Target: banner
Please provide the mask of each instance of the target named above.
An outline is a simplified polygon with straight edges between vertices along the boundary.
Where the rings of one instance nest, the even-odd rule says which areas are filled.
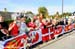
[[[75,29],[75,23],[69,25],[63,26],[65,25],[61,26],[63,25],[58,25],[57,28],[52,27],[48,28],[41,29],[33,31],[30,31],[29,34],[31,41],[31,46],[36,44],[42,41],[45,42],[50,40],[56,36],[54,35],[59,35],[70,31],[74,29]],[[27,44],[28,44],[27,40],[28,36],[25,34],[21,34],[15,37],[13,37],[4,41],[0,41],[0,48],[3,49],[15,49],[26,48]]]
[[[22,34],[22,35],[16,37],[7,41],[5,41],[6,43],[4,45],[4,49],[18,49],[24,46],[24,44],[26,42],[27,43],[26,41],[28,40],[26,40],[27,36],[26,34]],[[25,42],[24,41],[23,43],[23,38],[25,40]]]
[[[31,31],[29,34],[29,35],[31,38],[32,45],[39,43],[41,41],[42,41],[41,35],[42,36],[40,29],[36,31]]]

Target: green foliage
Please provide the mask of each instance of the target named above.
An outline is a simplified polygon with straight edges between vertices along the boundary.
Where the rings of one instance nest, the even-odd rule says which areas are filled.
[[[14,21],[12,20],[5,20],[6,23],[10,24],[10,23]]]
[[[43,15],[43,19],[44,18],[48,17],[48,9],[47,11],[46,7],[39,7],[38,9],[39,15],[41,13]]]
[[[61,16],[63,17],[70,16],[73,14],[68,12],[67,12],[65,14],[64,12]]]
[[[67,12],[68,13],[63,13],[63,15],[71,16],[71,13]]]
[[[29,18],[27,18],[25,22],[26,22],[27,25],[31,20],[30,18]]]
[[[35,16],[34,15],[34,13],[30,11],[27,11],[25,14],[31,17]]]
[[[24,14],[33,14],[33,15],[35,14],[30,11],[28,11]]]

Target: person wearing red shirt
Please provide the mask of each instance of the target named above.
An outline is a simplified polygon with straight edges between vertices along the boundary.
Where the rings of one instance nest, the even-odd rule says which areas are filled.
[[[31,22],[28,23],[28,27],[32,29],[35,29],[36,27],[35,22],[34,24],[35,20],[31,19]]]
[[[17,36],[19,33],[19,26],[17,24],[17,19],[15,17],[14,21],[9,24],[9,30],[8,28],[9,31],[11,36]]]

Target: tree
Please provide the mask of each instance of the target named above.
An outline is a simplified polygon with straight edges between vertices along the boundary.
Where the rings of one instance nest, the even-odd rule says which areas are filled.
[[[74,17],[75,15],[75,11],[71,14],[73,14]]]
[[[43,18],[48,18],[48,9],[47,11],[46,7],[39,7],[38,10],[39,14],[42,14]]]
[[[4,12],[7,12],[7,8],[4,8]]]
[[[27,11],[26,14],[34,14],[30,11]]]
[[[30,17],[33,17],[34,15],[34,13],[30,11],[27,11],[25,14]]]
[[[63,17],[70,16],[73,14],[69,12],[65,12],[67,13],[63,13]],[[62,15],[61,14],[61,16],[62,16]]]

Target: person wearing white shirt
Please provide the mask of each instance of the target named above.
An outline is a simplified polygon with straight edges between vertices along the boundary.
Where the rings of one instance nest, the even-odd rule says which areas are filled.
[[[25,22],[26,18],[22,16],[20,22],[21,20],[19,31],[20,34],[24,33],[28,34],[28,28]]]

